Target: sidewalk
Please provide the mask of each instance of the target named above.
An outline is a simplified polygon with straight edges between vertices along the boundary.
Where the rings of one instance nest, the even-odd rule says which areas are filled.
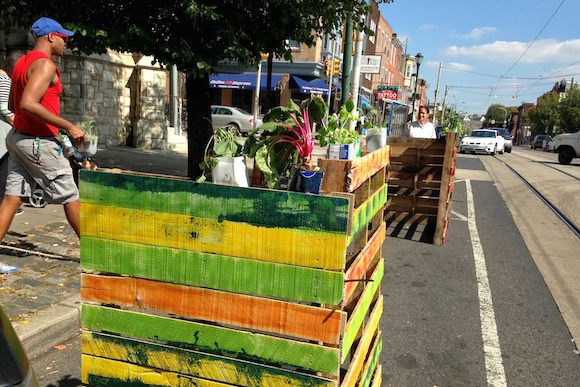
[[[17,272],[9,274],[0,274],[0,304],[11,320],[30,358],[59,343],[80,328],[80,249],[79,240],[67,222],[62,206],[50,204],[43,208],[36,208],[28,204],[23,204],[24,213],[15,217],[0,249],[0,262],[20,268]],[[187,145],[185,137],[171,139],[172,150],[146,150],[131,148],[116,148],[100,149],[93,158],[100,169],[130,171],[177,176],[187,176]]]

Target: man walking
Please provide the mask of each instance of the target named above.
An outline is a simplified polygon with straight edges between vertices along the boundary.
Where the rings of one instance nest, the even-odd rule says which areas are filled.
[[[32,26],[32,32],[35,37],[35,44],[32,50],[19,59],[13,70],[10,108],[15,114],[14,127],[6,138],[6,145],[10,155],[5,195],[0,205],[0,241],[4,238],[16,212],[22,204],[22,198],[30,197],[35,187],[42,188],[47,202],[63,204],[67,220],[76,233],[80,238],[80,205],[78,189],[74,181],[72,170],[61,145],[56,138],[60,129],[66,131],[76,145],[85,144],[85,133],[75,125],[59,116],[60,110],[60,95],[62,91],[61,73],[50,57],[63,55],[69,38],[75,33],[65,29],[55,20],[42,16]]]

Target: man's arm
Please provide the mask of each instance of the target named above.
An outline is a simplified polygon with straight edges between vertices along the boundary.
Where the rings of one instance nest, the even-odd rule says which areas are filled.
[[[77,145],[81,143],[85,144],[85,133],[79,128],[67,120],[51,112],[42,105],[41,101],[51,84],[58,81],[56,69],[56,65],[51,60],[45,59],[37,59],[30,67],[28,71],[28,79],[20,101],[20,108],[40,120],[49,124],[65,130]]]

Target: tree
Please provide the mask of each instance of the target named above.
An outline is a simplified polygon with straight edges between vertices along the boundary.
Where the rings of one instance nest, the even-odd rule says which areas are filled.
[[[95,0],[74,2],[59,0],[40,2],[28,0],[4,0],[0,15],[0,30],[12,25],[28,28],[36,18],[45,15],[53,16],[66,27],[77,32],[70,47],[80,53],[102,53],[108,48],[119,51],[133,52],[153,56],[161,63],[167,65],[177,65],[178,69],[188,75],[186,87],[189,142],[188,173],[191,178],[202,174],[198,164],[202,161],[205,146],[212,134],[209,93],[209,76],[222,62],[235,61],[243,67],[256,66],[261,57],[261,53],[268,53],[288,60],[292,58],[291,48],[285,43],[289,39],[312,46],[318,37],[340,29],[348,14],[356,18],[370,11],[370,6],[358,0],[266,0],[252,1],[228,0],[170,0],[155,2],[136,0]],[[393,0],[381,0],[387,3]]]
[[[573,86],[566,95],[560,102],[558,111],[560,116],[560,126],[563,132],[571,133],[580,130],[580,90]]]
[[[460,116],[458,110],[448,108],[446,111],[442,125],[442,133],[452,132],[450,131],[456,132],[458,137],[463,136],[463,128]]]
[[[539,98],[535,108],[530,111],[526,114],[526,119],[530,124],[532,128],[532,132],[535,134],[550,134],[552,130],[553,125],[559,125],[559,116],[560,117],[558,105],[559,101],[559,95],[555,92],[549,92]]]
[[[507,126],[507,119],[509,115],[508,110],[503,105],[499,104],[492,104],[488,109],[485,115],[486,120],[484,126],[485,127],[502,127],[505,120]]]

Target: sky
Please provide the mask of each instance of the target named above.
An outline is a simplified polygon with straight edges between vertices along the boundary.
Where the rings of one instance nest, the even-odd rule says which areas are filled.
[[[485,1],[463,0],[410,1],[406,0],[394,0],[394,2],[379,5],[381,13],[404,44],[403,51],[410,55],[423,54],[424,58],[419,70],[419,78],[425,79],[429,85],[426,96],[431,104],[435,98],[435,91],[439,82],[438,104],[442,104],[447,89],[446,106],[455,106],[460,113],[486,114],[489,105],[519,106],[525,102],[536,103],[538,97],[551,90],[555,83],[563,79],[580,81],[580,0],[489,0]]]

